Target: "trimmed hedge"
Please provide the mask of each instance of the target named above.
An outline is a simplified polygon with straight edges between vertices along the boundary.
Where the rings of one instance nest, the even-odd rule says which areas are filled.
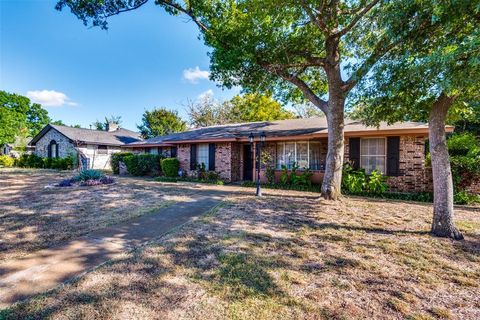
[[[180,164],[178,159],[176,158],[167,158],[161,160],[161,168],[163,172],[166,177],[178,177],[178,173]]]
[[[15,162],[14,158],[11,157],[7,155],[0,155],[0,167],[11,167],[13,166]]]
[[[75,168],[77,159],[74,155],[64,158],[43,158],[38,156],[34,154],[24,154],[18,159],[16,159],[15,165],[19,167],[28,168],[43,168],[48,169],[67,170],[71,170]]]
[[[127,167],[129,173],[135,176],[153,176],[161,174],[160,162],[161,156],[152,154],[143,154],[133,155],[124,156],[123,161]]]
[[[128,156],[133,156],[134,154],[130,152],[118,152],[120,153],[115,153],[111,155],[111,161],[110,159],[111,165],[111,167],[114,174],[119,174],[119,163],[120,161],[124,162],[124,158]]]

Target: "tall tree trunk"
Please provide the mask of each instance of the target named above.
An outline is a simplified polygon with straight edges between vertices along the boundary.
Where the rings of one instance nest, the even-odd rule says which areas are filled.
[[[464,237],[455,226],[454,221],[453,195],[454,193],[452,176],[450,163],[446,140],[445,124],[448,111],[454,100],[454,98],[446,96],[442,93],[432,107],[429,117],[429,138],[433,178],[434,202],[434,207],[432,227],[431,231],[435,236],[452,238],[456,240],[460,240]]]
[[[344,154],[344,107],[345,99],[341,97],[330,97],[328,111],[326,115],[328,128],[328,149],[325,168],[325,172],[322,184],[321,193],[323,198],[333,200],[337,200],[341,195],[341,187],[342,173]]]

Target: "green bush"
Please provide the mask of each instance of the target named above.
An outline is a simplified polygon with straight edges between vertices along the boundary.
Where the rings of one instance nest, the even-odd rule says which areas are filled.
[[[203,183],[210,184],[223,185],[224,181],[218,179],[216,180],[199,179],[195,177],[185,177],[187,176],[181,177],[174,177],[162,176],[160,177],[156,177],[155,180],[161,182],[188,182]]]
[[[114,174],[119,174],[119,163],[120,161],[124,162],[124,158],[128,156],[134,155],[133,153],[129,152],[121,152],[119,153],[115,153],[111,155],[111,159],[110,161],[111,163],[111,167]]]
[[[348,163],[343,166],[342,181],[342,188],[344,193],[351,194],[358,194],[365,191],[367,184],[367,180],[366,175],[364,170],[356,170]]]
[[[368,176],[363,169],[359,170],[355,170],[349,163],[346,163],[343,168],[342,181],[342,191],[348,194],[361,194],[380,195],[386,193],[388,190],[388,186],[386,183],[387,178],[376,170],[372,171]]]
[[[454,194],[454,203],[457,204],[469,204],[480,203],[480,195],[472,194],[469,193],[465,191],[459,191]]]
[[[161,160],[161,168],[165,176],[170,177],[177,177],[180,165],[179,160],[176,158],[167,158]]]
[[[43,158],[38,156],[34,154],[24,154],[20,156],[20,157],[17,161],[16,166],[20,167],[29,168],[44,168],[44,162]]]
[[[267,166],[265,171],[265,175],[269,184],[271,184],[275,183],[275,171],[274,167],[270,166]]]
[[[99,180],[105,177],[105,175],[101,171],[93,169],[88,169],[84,170],[81,170],[78,175],[73,178],[73,180],[78,181],[97,180]]]
[[[14,165],[15,161],[15,159],[7,155],[0,155],[0,167],[12,167]]]
[[[129,173],[135,176],[139,176],[158,175],[161,173],[160,162],[161,157],[159,155],[147,154],[140,154],[136,155],[129,155],[124,157],[123,159],[127,167]]]

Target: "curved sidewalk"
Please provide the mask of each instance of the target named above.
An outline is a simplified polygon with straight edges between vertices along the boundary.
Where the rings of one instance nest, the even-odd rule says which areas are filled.
[[[59,246],[37,251],[27,256],[0,264],[0,309],[7,307],[11,304],[25,299],[45,291],[52,289],[65,282],[88,271],[101,264],[149,241],[159,237],[175,228],[208,211],[221,202],[228,192],[212,190],[193,195],[190,201],[176,203],[155,213],[146,215],[103,229],[95,231],[83,237],[72,240]]]

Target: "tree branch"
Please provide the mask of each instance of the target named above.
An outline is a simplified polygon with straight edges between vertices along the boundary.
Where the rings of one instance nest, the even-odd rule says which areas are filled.
[[[385,46],[386,41],[386,37],[383,37],[377,44],[377,45],[372,53],[363,63],[351,76],[344,84],[343,89],[346,93],[353,88],[369,71],[377,61],[397,45],[400,41],[400,40],[392,42],[386,45]]]
[[[263,63],[259,64],[267,71],[274,74],[291,83],[297,87],[305,96],[311,102],[318,107],[326,114],[328,110],[328,102],[318,97],[308,85],[296,75],[291,74],[287,72],[283,69],[277,68],[272,68],[267,65]]]
[[[329,35],[328,29],[326,25],[322,19],[319,19],[318,15],[315,15],[313,11],[308,4],[306,0],[302,0],[301,2],[304,10],[307,14],[312,22],[323,32],[325,36]]]
[[[356,26],[360,19],[366,15],[380,0],[374,0],[366,6],[361,10],[359,12],[346,27],[336,33],[334,36],[341,37],[347,33]]]

